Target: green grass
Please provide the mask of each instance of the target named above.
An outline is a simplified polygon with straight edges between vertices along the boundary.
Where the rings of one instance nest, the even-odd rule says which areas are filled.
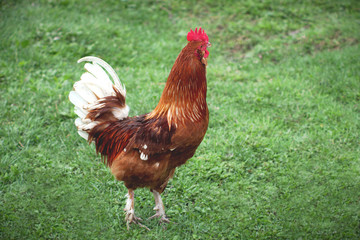
[[[331,1],[209,1],[107,1],[36,0],[32,1],[0,1],[0,121],[0,239],[267,239],[360,239],[360,234],[360,30],[360,2],[355,0]],[[163,194],[167,212],[172,221],[165,230],[156,220],[144,220],[144,224],[151,228],[149,232],[135,225],[127,232],[123,212],[126,189],[122,183],[116,182],[95,153],[94,146],[90,146],[75,132],[73,108],[67,97],[74,82],[78,80],[84,69],[75,61],[86,55],[100,56],[114,67],[128,90],[127,100],[132,116],[151,111],[157,104],[169,72],[176,57],[186,43],[186,34],[189,29],[199,26],[205,28],[212,44],[207,70],[210,123],[206,137],[193,158],[185,165],[179,168]],[[147,189],[137,189],[135,199],[137,215],[145,219],[153,214],[153,196]]]

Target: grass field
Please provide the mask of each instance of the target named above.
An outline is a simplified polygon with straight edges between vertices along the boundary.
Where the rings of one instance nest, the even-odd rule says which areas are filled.
[[[360,2],[355,0],[255,1],[248,0],[240,1],[93,1],[52,0],[10,1],[0,1],[0,209],[0,239],[360,239]],[[165,230],[156,220],[143,220],[151,232],[134,225],[127,232],[123,211],[126,189],[122,183],[116,182],[95,151],[93,145],[88,145],[75,131],[73,107],[66,97],[84,70],[76,61],[86,55],[99,56],[114,66],[127,89],[127,102],[131,109],[130,116],[152,111],[159,99],[169,72],[178,54],[185,45],[187,30],[200,26],[205,29],[212,43],[207,70],[210,123],[207,134],[194,157],[178,169],[162,196],[171,222]],[[153,195],[146,189],[138,189],[135,194],[136,214],[145,219],[153,214]]]

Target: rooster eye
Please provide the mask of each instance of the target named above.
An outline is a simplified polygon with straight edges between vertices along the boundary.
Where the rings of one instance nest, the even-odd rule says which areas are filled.
[[[201,46],[200,44],[198,48],[197,48],[195,53],[198,58],[199,56],[199,59],[202,59],[203,57],[207,58],[209,54],[208,49],[207,51],[207,46],[209,45],[205,44],[202,44]]]

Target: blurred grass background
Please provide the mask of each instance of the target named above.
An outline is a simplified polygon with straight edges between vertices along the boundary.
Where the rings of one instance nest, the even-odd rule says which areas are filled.
[[[359,145],[360,101],[360,2],[355,0],[331,1],[320,0],[310,1],[281,0],[233,1],[92,1],[59,0],[0,1],[0,155],[0,239],[258,239],[360,239],[360,150]],[[134,226],[127,232],[123,214],[126,189],[122,183],[116,182],[90,146],[76,134],[73,108],[67,97],[73,85],[83,72],[82,65],[76,63],[77,59],[89,55],[101,57],[114,67],[127,89],[127,102],[131,109],[130,116],[151,111],[157,104],[169,72],[178,54],[186,44],[186,35],[190,28],[201,27],[205,29],[212,43],[207,70],[210,123],[206,137],[194,157],[178,170],[163,195],[166,210],[172,221],[165,231],[156,220],[143,221],[152,231]],[[135,196],[136,214],[145,219],[153,214],[153,198],[147,189],[138,189]]]

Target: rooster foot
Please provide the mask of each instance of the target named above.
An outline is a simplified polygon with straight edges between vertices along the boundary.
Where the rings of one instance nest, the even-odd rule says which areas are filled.
[[[135,216],[134,205],[134,191],[131,189],[129,189],[127,196],[128,197],[125,208],[124,207],[125,215],[125,219],[128,231],[130,227],[129,227],[131,223],[137,224],[138,225],[150,231],[150,229],[144,225],[139,222],[143,220],[140,218]]]
[[[144,225],[139,222],[143,220],[135,215],[133,210],[130,210],[125,212],[125,219],[128,231],[130,228],[130,224],[133,223],[139,225],[139,226],[144,228],[148,230],[149,232],[150,230],[150,229]]]
[[[170,223],[170,221],[166,216],[163,205],[160,203],[158,203],[154,208],[155,211],[156,209],[156,214],[155,214],[152,216],[147,219],[149,220],[155,218],[160,218],[160,223]]]
[[[156,214],[148,218],[149,220],[155,218],[161,218],[159,219],[160,223],[170,223],[170,221],[166,216],[165,214],[160,214],[162,213],[158,212]]]
[[[165,212],[164,205],[161,198],[160,193],[155,190],[152,190],[152,192],[154,196],[155,201],[155,205],[154,209],[156,212],[156,214],[149,218],[147,219],[160,218],[160,223],[170,223],[170,221],[166,216]]]

